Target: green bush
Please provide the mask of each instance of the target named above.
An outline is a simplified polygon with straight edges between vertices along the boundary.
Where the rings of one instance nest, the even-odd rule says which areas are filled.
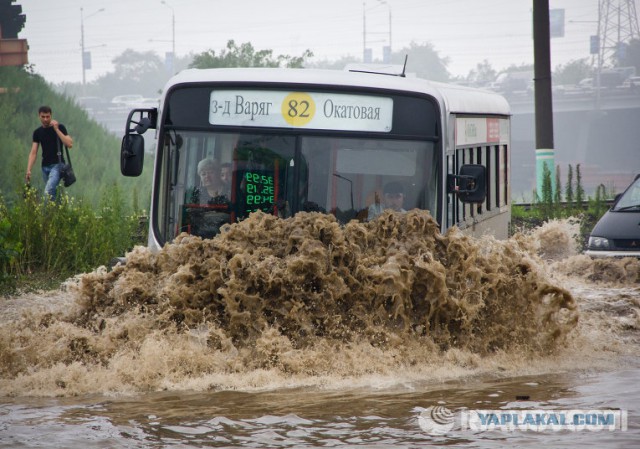
[[[46,273],[58,278],[91,270],[101,265],[106,265],[113,257],[121,256],[135,245],[146,243],[146,234],[140,231],[140,213],[135,213],[126,206],[119,186],[113,185],[104,192],[97,210],[88,204],[70,197],[60,189],[57,201],[46,200],[42,193],[32,188],[27,189],[22,200],[15,201],[10,207],[6,205],[4,200],[0,195],[0,260],[5,276],[0,282],[8,283],[10,278],[15,279],[35,273]]]
[[[0,220],[0,283],[8,282],[12,281],[9,275],[11,268],[16,261],[21,251],[21,243],[11,238],[9,233],[11,226],[9,219],[4,216]]]

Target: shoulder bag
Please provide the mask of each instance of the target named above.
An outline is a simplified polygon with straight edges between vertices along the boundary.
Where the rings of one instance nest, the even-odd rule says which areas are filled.
[[[63,165],[62,169],[60,170],[61,178],[65,187],[69,187],[76,182],[76,177],[73,170],[68,150],[68,147],[65,146],[66,153],[67,157],[67,163]],[[58,152],[58,157],[61,164],[62,162],[61,151],[62,143],[58,138],[59,145]]]

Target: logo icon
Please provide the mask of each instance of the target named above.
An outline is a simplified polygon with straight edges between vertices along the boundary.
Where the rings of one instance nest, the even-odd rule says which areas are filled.
[[[452,430],[455,423],[455,415],[447,408],[443,406],[432,406],[425,409],[418,415],[418,423],[422,430],[431,435],[443,435]]]

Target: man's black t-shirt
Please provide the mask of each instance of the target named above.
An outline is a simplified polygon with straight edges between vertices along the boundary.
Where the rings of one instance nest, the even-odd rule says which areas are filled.
[[[41,126],[33,132],[33,142],[39,143],[42,148],[42,165],[45,166],[51,165],[59,163],[58,154],[59,149],[62,153],[63,146],[52,126],[46,128]],[[68,135],[65,125],[59,124],[59,128],[64,135]],[[61,155],[63,163],[64,161],[65,163],[63,153]]]

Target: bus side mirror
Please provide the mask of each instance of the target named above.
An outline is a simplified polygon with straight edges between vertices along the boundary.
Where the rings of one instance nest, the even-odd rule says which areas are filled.
[[[129,111],[125,129],[125,134],[122,140],[121,149],[121,173],[125,176],[138,176],[142,173],[144,158],[144,139],[141,134],[145,133],[149,129],[155,129],[157,125],[157,118],[158,112],[156,108],[139,108]]]
[[[126,134],[123,138],[121,146],[121,173],[125,176],[138,176],[142,173],[144,157],[144,138],[138,134]]]
[[[460,169],[458,175],[449,174],[447,177],[447,187],[448,193],[455,193],[461,201],[467,203],[481,203],[485,201],[487,189],[486,182],[486,166],[475,164],[465,164]]]

